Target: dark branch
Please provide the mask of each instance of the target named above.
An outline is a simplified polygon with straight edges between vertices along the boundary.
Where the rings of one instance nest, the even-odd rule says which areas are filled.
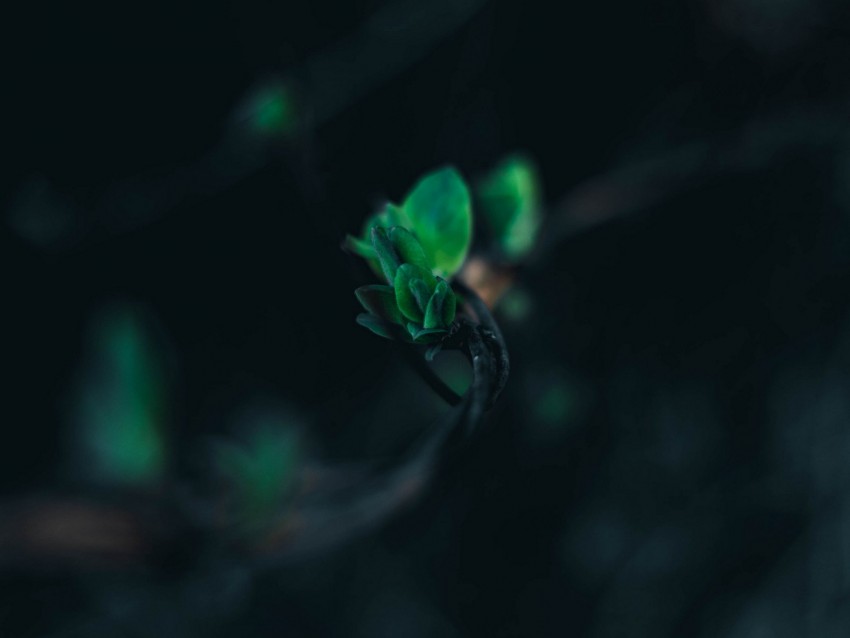
[[[501,331],[486,306],[473,291],[461,284],[454,285],[474,317],[460,317],[457,330],[445,346],[462,351],[470,361],[473,371],[471,385],[459,403],[419,446],[402,462],[389,471],[377,472],[357,483],[305,499],[264,542],[255,548],[257,560],[262,564],[280,564],[333,548],[378,525],[405,508],[410,506],[423,494],[446,457],[458,451],[479,428],[483,415],[493,404],[505,385],[509,369],[509,359]],[[421,364],[433,375],[425,362],[420,359]]]
[[[191,503],[162,494],[145,499],[141,506],[129,498],[119,502],[101,503],[97,497],[26,501],[25,507],[0,507],[0,538],[5,544],[0,563],[12,561],[16,556],[28,563],[76,569],[160,564],[170,556],[213,552],[260,567],[288,564],[333,549],[374,528],[416,502],[424,493],[446,461],[461,450],[480,427],[484,415],[504,387],[510,363],[501,333],[485,304],[471,290],[459,284],[455,286],[466,307],[444,348],[461,350],[471,362],[473,372],[471,386],[462,398],[451,392],[420,357],[420,371],[432,387],[454,406],[440,423],[396,465],[386,470],[352,471],[350,467],[337,473],[346,479],[314,482],[314,489],[297,497],[268,532],[250,542],[232,540],[238,535],[226,523],[210,518],[213,503]],[[32,530],[36,528],[76,530],[80,533],[32,537],[24,530]],[[336,475],[336,467],[324,468],[322,475]],[[407,350],[417,358],[420,355],[410,346]]]

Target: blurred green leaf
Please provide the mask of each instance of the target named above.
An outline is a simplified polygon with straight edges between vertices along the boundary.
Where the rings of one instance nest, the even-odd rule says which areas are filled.
[[[457,272],[466,258],[472,238],[472,216],[469,192],[463,179],[453,167],[445,167],[428,174],[417,182],[404,201],[403,210],[409,221],[409,228],[418,238],[435,273],[448,278]]]
[[[422,314],[423,318],[425,310],[432,295],[432,293],[427,284],[421,279],[412,279],[409,284],[411,292],[415,298],[418,308]]]
[[[288,135],[294,131],[297,117],[295,103],[290,90],[283,83],[273,83],[263,87],[251,97],[246,107],[247,114],[251,128],[257,133],[270,136]]]
[[[537,236],[542,219],[542,191],[538,173],[531,159],[521,155],[515,155],[507,158],[480,182],[477,189],[477,195],[480,205],[480,213],[489,227],[500,249],[509,260],[513,261],[524,257],[532,248]]]
[[[83,375],[77,402],[77,417],[82,469],[94,479],[111,485],[150,486],[160,481],[166,473],[167,453],[164,434],[167,409],[166,384],[167,376],[161,352],[149,333],[141,316],[133,307],[117,307],[101,316],[93,332],[94,337],[88,366]]]
[[[360,239],[348,234],[344,247],[348,250],[366,259],[372,270],[380,277],[386,277],[379,262],[373,246],[371,232],[374,227],[389,228],[395,226],[409,227],[409,223],[401,209],[392,203],[386,203],[380,211],[368,217],[363,226]]]
[[[276,422],[267,422],[254,427],[242,441],[216,441],[213,446],[213,461],[216,472],[224,484],[231,513],[237,523],[252,529],[260,528],[274,520],[291,495],[297,478],[301,452],[301,443],[297,429],[289,425]]]

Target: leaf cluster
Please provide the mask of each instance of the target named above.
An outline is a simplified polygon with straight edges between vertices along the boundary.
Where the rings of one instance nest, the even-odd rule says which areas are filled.
[[[455,294],[446,280],[433,274],[423,246],[414,234],[402,227],[396,225],[388,229],[375,226],[371,232],[371,247],[387,284],[362,286],[354,292],[366,312],[357,317],[357,322],[382,337],[403,339],[422,344],[439,342],[447,335],[455,318],[457,302]]]

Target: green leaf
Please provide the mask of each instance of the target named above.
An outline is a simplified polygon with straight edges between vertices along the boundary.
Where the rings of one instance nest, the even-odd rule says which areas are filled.
[[[388,202],[381,210],[369,216],[362,227],[360,239],[348,236],[343,245],[344,249],[359,255],[367,260],[369,267],[380,277],[385,276],[373,247],[371,234],[372,228],[376,226],[386,228],[402,223],[398,214],[398,207]]]
[[[388,282],[392,283],[395,278],[397,269],[402,263],[393,245],[388,236],[386,229],[379,227],[374,227],[371,232],[372,244],[383,272]]]
[[[434,271],[444,277],[451,277],[463,264],[470,246],[472,234],[472,216],[469,192],[463,179],[453,167],[445,167],[428,174],[417,182],[404,201],[403,210],[409,221],[409,227],[419,240]]]
[[[368,285],[360,287],[355,290],[355,294],[358,300],[367,311],[376,316],[396,324],[402,324],[402,316],[396,304],[395,292],[392,286],[382,285]]]
[[[452,324],[456,316],[457,302],[457,298],[454,292],[451,288],[450,284],[444,280],[440,280],[437,286],[438,291],[442,285],[446,290],[445,299],[442,308],[443,313],[442,318],[443,324],[447,326]]]
[[[374,315],[365,313],[362,313],[356,316],[356,322],[360,325],[368,329],[377,335],[389,339],[395,339],[394,331],[391,323]]]
[[[395,226],[389,230],[389,237],[397,252],[404,263],[409,263],[431,271],[432,267],[427,258],[421,244],[414,234],[405,228],[399,226]]]
[[[422,279],[412,279],[409,283],[410,289],[416,301],[418,307],[422,313],[424,313],[432,294],[427,285]]]
[[[405,228],[410,228],[410,221],[403,208],[391,202],[387,202],[381,215],[382,220],[385,224],[386,227],[390,227],[397,226]]]
[[[249,97],[248,101],[243,107],[243,112],[249,127],[256,133],[264,136],[273,137],[287,136],[295,132],[298,122],[298,111],[293,93],[289,87],[283,83],[275,82],[262,87]]]
[[[395,291],[397,307],[407,319],[421,323],[424,315],[411,286],[412,281],[421,280],[428,291],[426,295],[430,295],[430,290],[436,286],[436,280],[431,273],[423,268],[410,264],[404,264],[397,269],[393,285]],[[427,296],[425,298],[427,303]]]
[[[447,287],[441,282],[438,286],[428,302],[425,312],[423,324],[424,328],[428,329],[445,327],[443,320],[443,309],[445,302],[447,291]]]
[[[414,322],[408,322],[406,326],[408,332],[411,338],[414,338],[416,334],[418,334],[422,329],[421,324]]]
[[[531,160],[521,155],[516,155],[507,158],[492,171],[477,187],[477,193],[481,208],[481,214],[490,228],[497,243],[508,259],[515,260],[522,258],[533,248],[542,219],[542,199],[540,181],[536,168]]]
[[[253,427],[245,440],[215,441],[212,448],[212,460],[216,471],[224,482],[230,501],[230,511],[235,518],[235,522],[248,528],[244,531],[256,530],[272,522],[293,491],[298,473],[301,453],[300,437],[297,430],[273,420],[268,420]]]

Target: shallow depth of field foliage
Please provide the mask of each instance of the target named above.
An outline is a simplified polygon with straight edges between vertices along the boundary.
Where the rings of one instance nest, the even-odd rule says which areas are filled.
[[[850,635],[850,297],[850,12],[843,0],[658,0],[569,3],[503,0],[385,0],[357,3],[313,3],[21,4],[8,6],[2,186],[4,439],[0,456],[0,636],[83,638],[431,637],[845,638]]]

